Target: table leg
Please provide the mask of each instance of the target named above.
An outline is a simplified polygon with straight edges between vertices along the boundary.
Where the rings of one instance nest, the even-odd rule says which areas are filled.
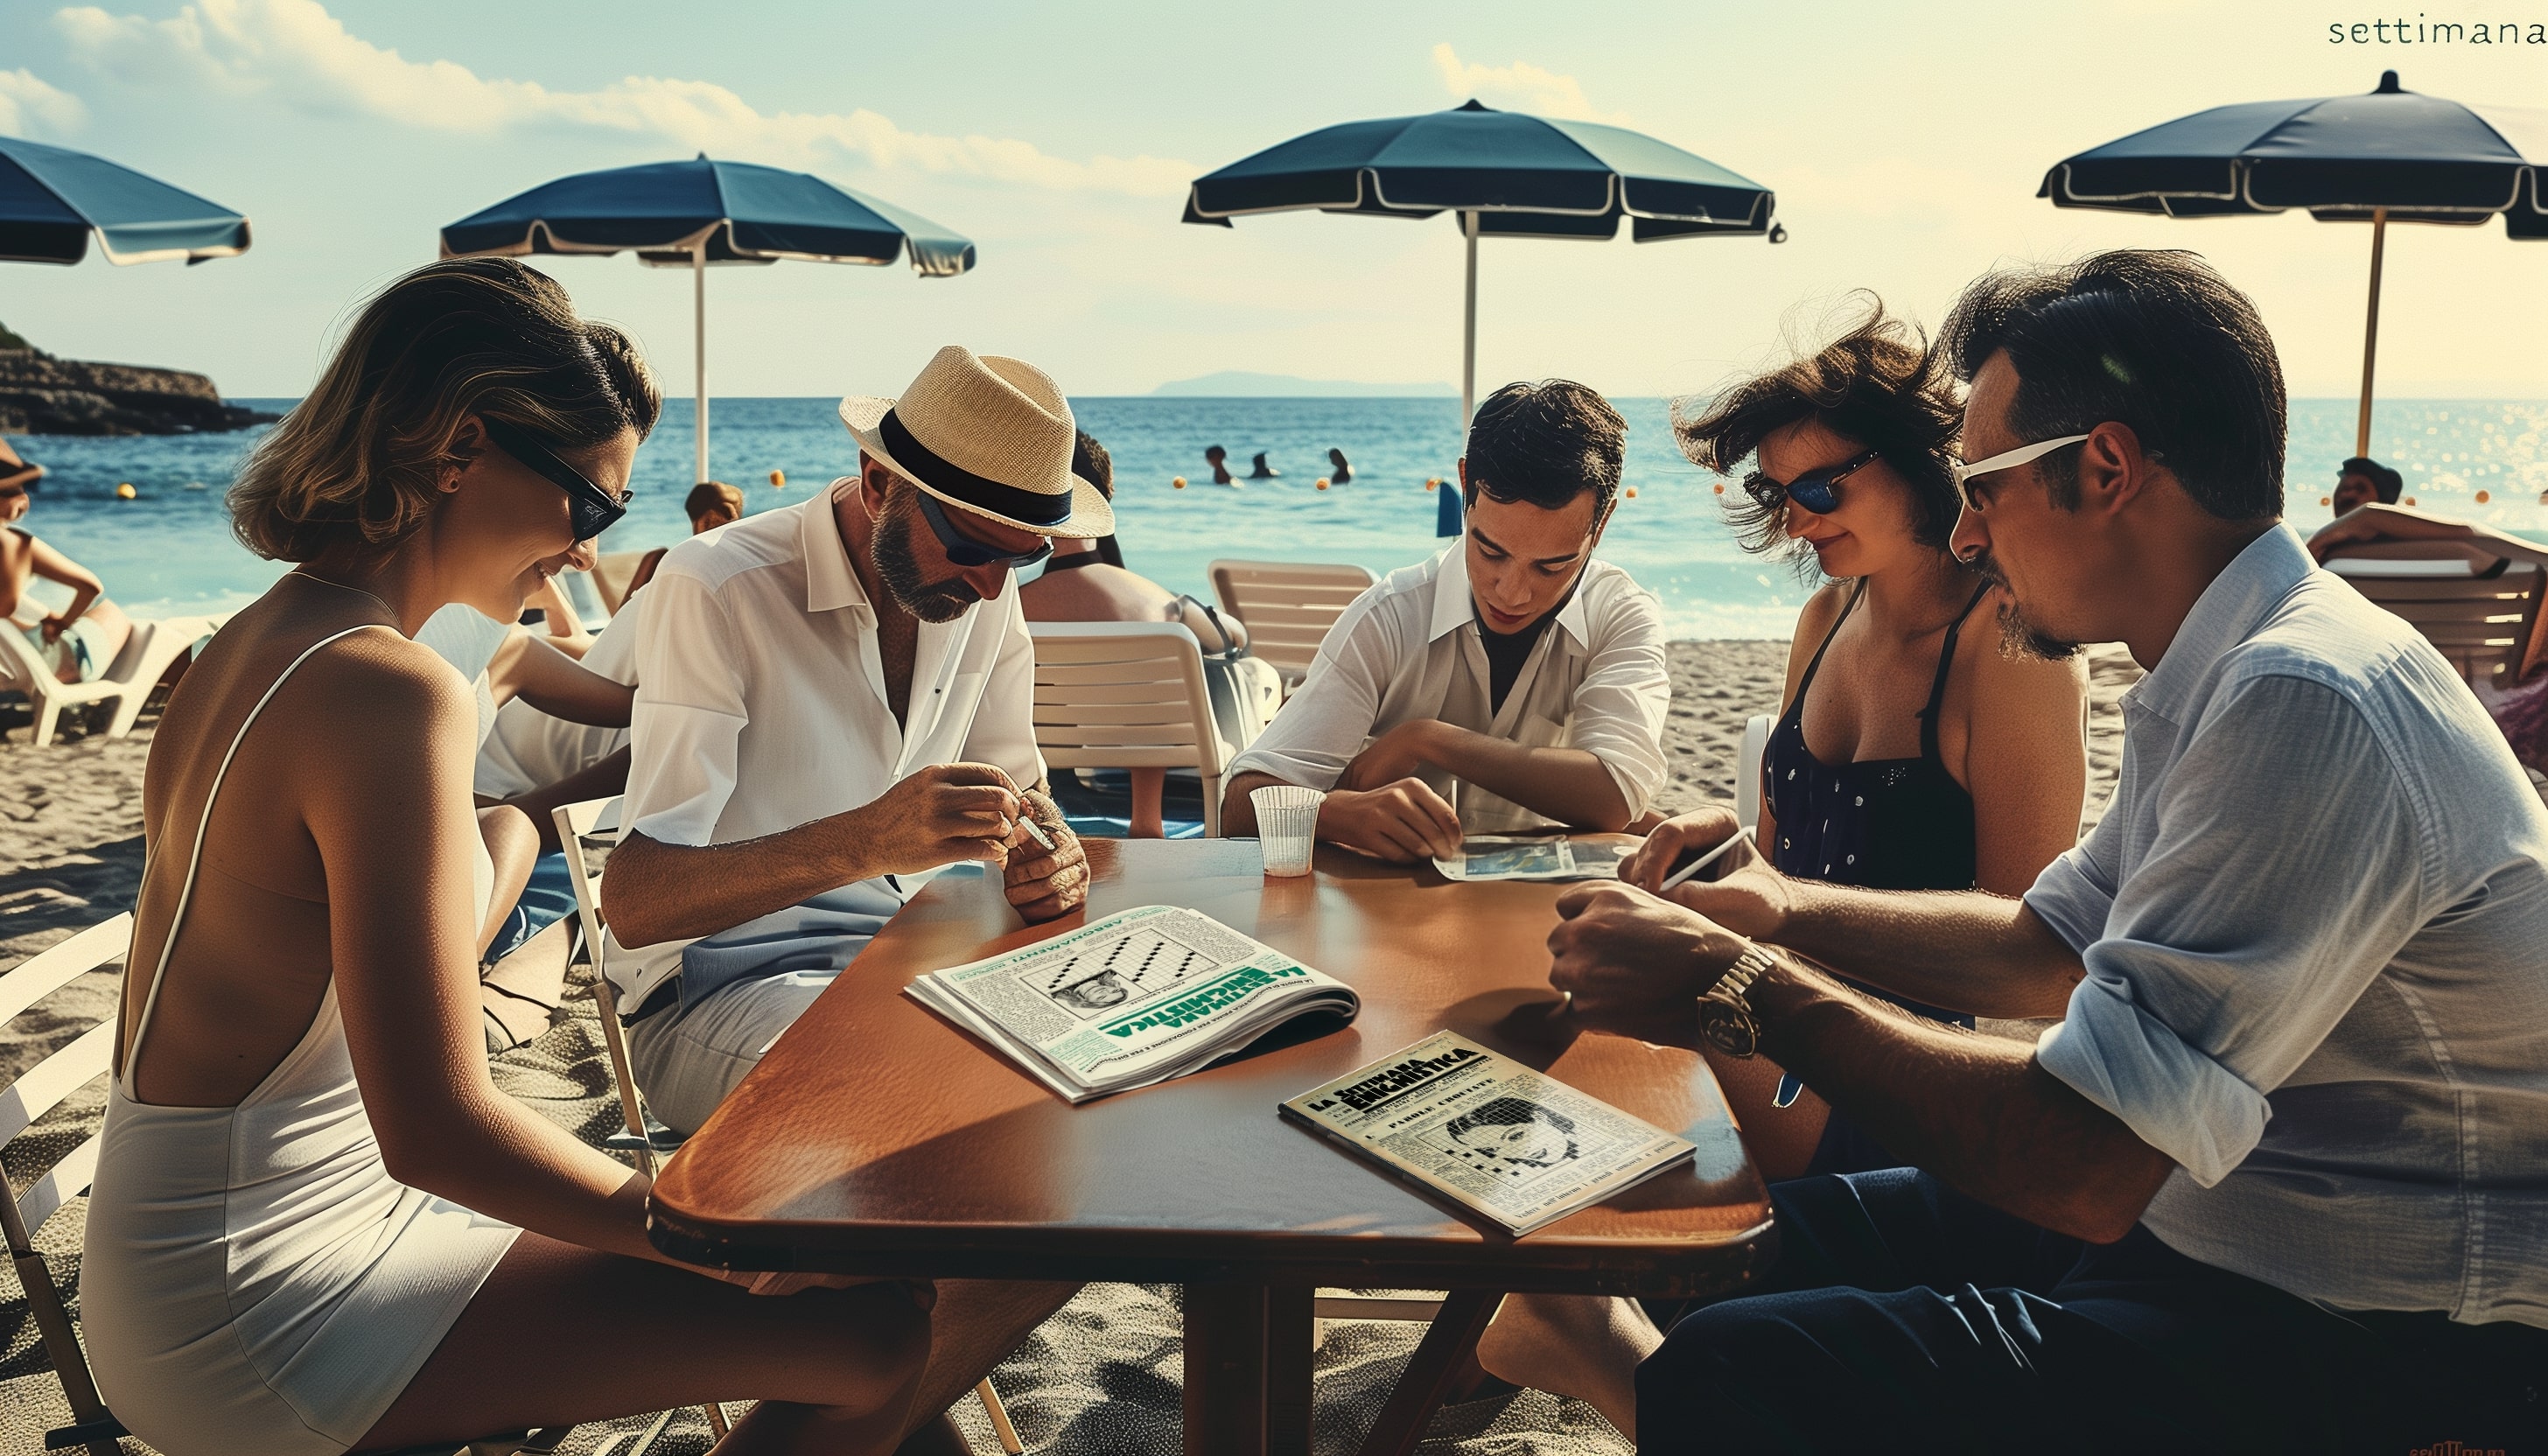
[[[1267,1293],[1266,1347],[1266,1412],[1268,1456],[1312,1456],[1313,1402],[1312,1371],[1316,1336],[1315,1288],[1304,1285],[1272,1286]]]
[[[1410,1456],[1420,1442],[1430,1418],[1443,1400],[1462,1363],[1474,1349],[1502,1297],[1496,1291],[1452,1290],[1447,1297],[1360,1448],[1360,1456]]]
[[[1184,1443],[1187,1456],[1267,1456],[1266,1389],[1268,1289],[1263,1285],[1190,1284],[1184,1287]]]

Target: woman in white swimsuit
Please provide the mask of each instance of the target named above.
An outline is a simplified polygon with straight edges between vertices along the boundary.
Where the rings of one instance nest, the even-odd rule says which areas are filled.
[[[237,532],[254,550],[301,564],[226,627],[174,694],[153,742],[144,788],[149,852],[124,1001],[122,1049],[89,1215],[82,1287],[86,1332],[104,1395],[133,1432],[169,1456],[327,1456],[726,1400],[761,1399],[720,1452],[884,1452],[901,1437],[930,1346],[929,1288],[812,1276],[727,1276],[666,1262],[644,1236],[645,1180],[496,1090],[486,1062],[474,950],[490,877],[469,792],[475,738],[470,686],[410,635],[438,607],[457,600],[503,621],[607,519],[659,402],[647,370],[617,330],[582,321],[552,280],[508,260],[463,260],[418,269],[370,303],[309,399],[261,442],[229,498]]]

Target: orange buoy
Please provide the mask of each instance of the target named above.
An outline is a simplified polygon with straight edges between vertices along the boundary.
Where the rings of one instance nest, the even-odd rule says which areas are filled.
[[[128,482],[119,484],[116,491],[118,499],[128,500],[136,499],[137,493],[135,487]]]
[[[1624,494],[1626,498],[1633,499],[1637,496],[1637,492],[1636,488],[1631,487],[1625,489]]]
[[[2479,490],[2474,497],[2475,502],[2479,504],[2488,503],[2491,498],[2489,491]]]
[[[1185,478],[1180,476],[1172,479],[1172,489],[1182,490],[1187,487],[1187,482]]]
[[[2320,502],[2321,506],[2329,506],[2331,503],[2331,498],[2327,497],[2322,497]]]
[[[1725,486],[1721,483],[1716,483],[1713,488],[1714,495],[1722,496],[1725,492]]]
[[[1438,478],[1428,478],[1424,484],[1424,489],[1429,492],[1434,490],[1439,486],[1440,482]]]
[[[785,479],[783,471],[774,469],[769,476],[771,486],[774,489],[783,489],[785,485]]]
[[[1330,483],[1327,478],[1318,478],[1315,482],[1315,489],[1319,491],[1325,491],[1329,489]]]
[[[2411,506],[2417,504],[2415,498],[2406,498],[2404,503]]]

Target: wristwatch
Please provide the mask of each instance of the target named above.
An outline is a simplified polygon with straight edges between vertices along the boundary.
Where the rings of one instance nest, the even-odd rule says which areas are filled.
[[[1769,952],[1758,944],[1746,941],[1744,950],[1709,991],[1697,999],[1701,1034],[1708,1045],[1732,1057],[1749,1059],[1758,1051],[1760,1027],[1745,994],[1749,986],[1774,963]]]

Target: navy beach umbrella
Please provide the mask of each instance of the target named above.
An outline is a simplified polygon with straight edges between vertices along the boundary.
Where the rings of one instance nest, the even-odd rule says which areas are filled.
[[[927,219],[806,173],[709,159],[703,153],[693,160],[639,165],[572,175],[526,191],[441,229],[441,255],[608,254],[630,249],[648,266],[687,267],[693,271],[696,368],[696,480],[709,480],[704,270],[711,265],[765,265],[784,259],[882,266],[905,256],[922,277],[950,277],[971,269],[977,258],[972,241]]]
[[[2371,223],[2373,239],[2356,455],[2368,455],[2385,228],[2391,221],[2474,228],[2502,215],[2507,235],[2520,240],[2548,237],[2548,110],[2474,106],[2404,90],[2391,70],[2370,94],[2241,104],[2214,108],[2123,137],[2054,164],[2038,193],[2058,205],[2201,218],[2306,210],[2320,221]]]
[[[1418,220],[1453,212],[1467,241],[1462,420],[1474,410],[1478,239],[1483,236],[1608,240],[1625,217],[1638,243],[1707,235],[1758,235],[1781,242],[1773,191],[1695,154],[1624,128],[1493,110],[1472,99],[1459,108],[1424,115],[1341,124],[1304,135],[1220,169],[1193,182],[1183,222],[1226,227],[1239,216],[1307,210]]]
[[[81,152],[0,136],[0,260],[70,265],[83,260],[93,234],[108,260],[119,265],[177,259],[192,263],[240,254],[250,245],[249,222],[244,216],[107,160]]]

